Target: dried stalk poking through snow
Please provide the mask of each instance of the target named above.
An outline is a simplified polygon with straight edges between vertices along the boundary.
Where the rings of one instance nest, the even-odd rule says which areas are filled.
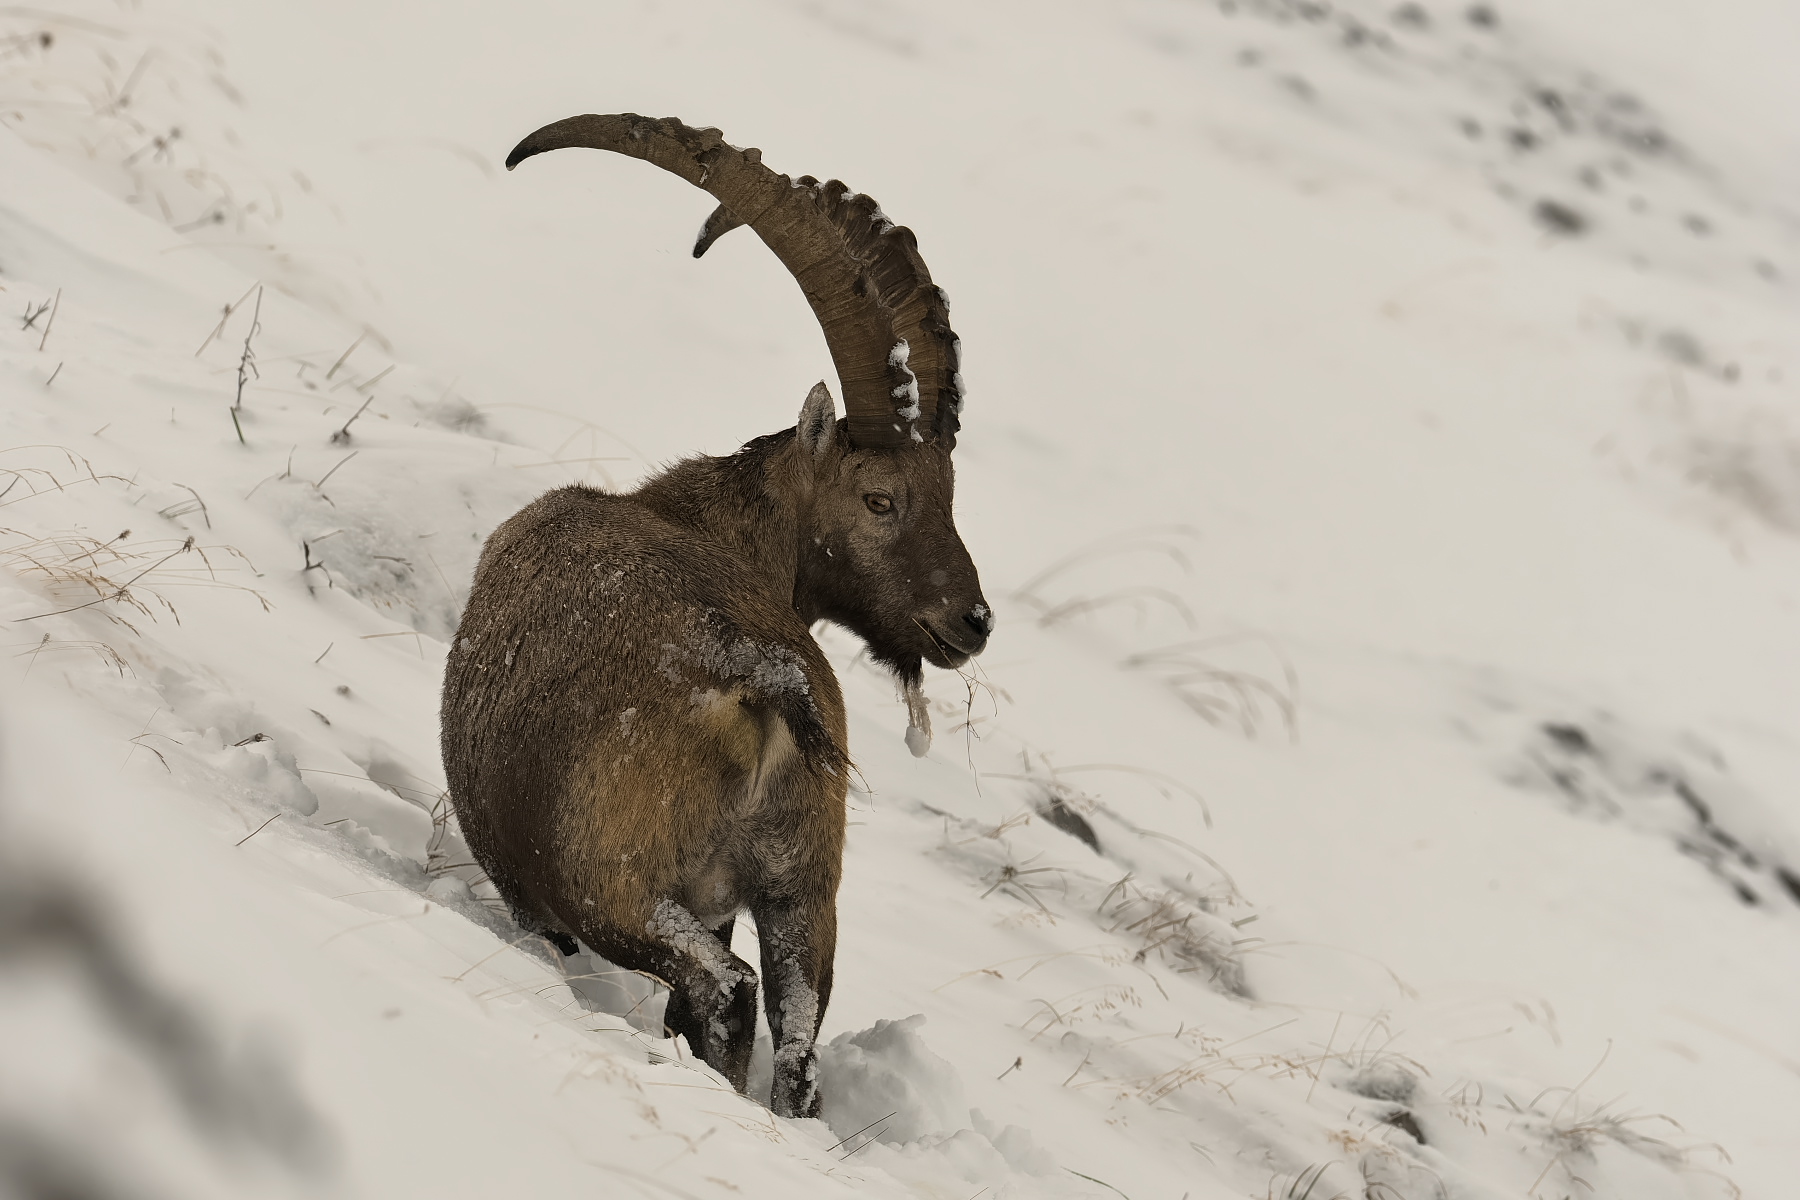
[[[256,289],[252,320],[246,334],[237,370],[237,379],[235,399],[230,411],[240,444],[246,444],[240,421],[243,394],[248,378],[253,375],[260,379],[260,374],[256,367],[252,340],[260,328],[260,307],[263,291],[260,285]]]

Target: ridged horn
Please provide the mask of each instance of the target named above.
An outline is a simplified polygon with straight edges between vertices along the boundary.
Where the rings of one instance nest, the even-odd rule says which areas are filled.
[[[634,114],[576,116],[544,126],[519,143],[505,161],[508,170],[537,153],[568,147],[598,148],[646,160],[709,192],[721,205],[705,223],[693,253],[698,257],[720,236],[740,224],[749,224],[795,278],[823,329],[840,382],[852,444],[865,449],[934,440],[953,448],[962,405],[958,339],[949,325],[947,296],[933,284],[910,229],[893,224],[873,201],[835,180],[821,184],[808,175],[794,180],[763,165],[760,150],[730,146],[717,129],[695,129],[674,118],[653,119]]]

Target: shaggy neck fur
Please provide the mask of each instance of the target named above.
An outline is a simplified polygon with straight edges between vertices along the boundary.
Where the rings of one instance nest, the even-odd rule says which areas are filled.
[[[793,428],[752,440],[732,455],[721,457],[699,456],[682,461],[647,481],[634,494],[634,498],[666,519],[700,532],[737,552],[744,561],[767,580],[773,594],[791,598],[803,617],[810,620],[809,606],[795,592],[804,502],[810,491],[810,474],[802,471]]]

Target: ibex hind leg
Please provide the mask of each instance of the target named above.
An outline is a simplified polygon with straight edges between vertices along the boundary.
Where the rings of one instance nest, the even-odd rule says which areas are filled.
[[[730,921],[718,931],[710,930],[682,905],[666,899],[659,901],[640,933],[611,929],[582,930],[582,939],[608,960],[624,968],[650,973],[670,985],[670,993],[664,1020],[672,1035],[684,1036],[692,1050],[742,1093],[746,1086],[754,1041],[758,983],[754,970],[729,950]]]
[[[700,1053],[707,1019],[705,1015],[697,1011],[690,1000],[687,988],[671,987],[664,1014],[664,1025],[671,1036],[679,1035],[686,1038],[690,1046]],[[736,919],[728,919],[721,925],[713,928],[710,933],[728,955]],[[749,1025],[754,1026],[755,993],[753,989],[748,1003],[751,1015]],[[702,1059],[731,1078],[733,1073],[713,1063],[702,1054]],[[733,1079],[739,1091],[744,1090],[744,1084]],[[745,1058],[747,1073],[749,1059]],[[734,1019],[727,1026],[737,1024]]]

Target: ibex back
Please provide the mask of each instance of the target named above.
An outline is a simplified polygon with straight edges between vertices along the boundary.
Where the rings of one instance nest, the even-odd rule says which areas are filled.
[[[911,234],[840,183],[778,175],[710,130],[630,115],[573,117],[535,132],[509,156],[507,167],[543,150],[584,145],[644,158],[708,190],[720,201],[693,253],[739,225],[750,225],[796,277],[824,328],[848,412],[841,421],[824,383],[810,390],[795,427],[752,440],[730,457],[688,459],[623,495],[581,486],[552,491],[504,523],[486,543],[447,668],[442,713],[443,756],[454,806],[468,843],[522,926],[573,952],[575,937],[609,960],[668,983],[667,1026],[742,1091],[753,1047],[758,975],[729,949],[734,918],[748,909],[759,933],[766,1012],[776,1051],[772,1106],[781,1115],[813,1115],[819,1107],[814,1043],[831,987],[849,764],[842,692],[809,627],[822,618],[854,630],[903,683],[913,718],[907,741],[922,754],[929,736],[919,684],[923,661],[953,669],[983,649],[994,622],[952,518],[953,450],[961,404],[957,340]]]

